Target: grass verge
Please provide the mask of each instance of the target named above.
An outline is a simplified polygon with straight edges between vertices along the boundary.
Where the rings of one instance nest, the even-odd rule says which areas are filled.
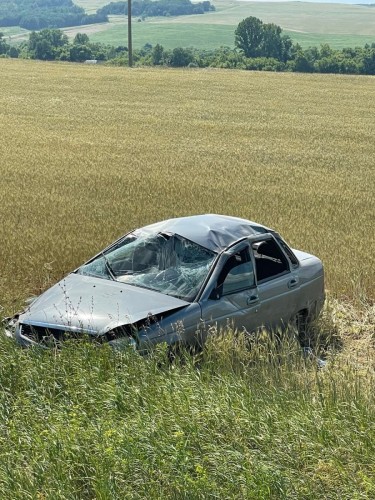
[[[212,334],[200,358],[185,357],[170,364],[165,347],[161,345],[151,356],[142,358],[132,351],[118,352],[83,342],[67,342],[59,352],[34,349],[22,350],[6,338],[0,342],[0,439],[2,454],[0,469],[0,494],[2,498],[26,499],[139,498],[373,498],[375,491],[373,421],[375,398],[372,388],[375,381],[371,342],[359,357],[354,353],[328,354],[329,364],[319,371],[314,359],[304,358],[292,337],[285,337],[281,343],[264,334],[251,339],[251,350],[244,335],[227,332]],[[343,336],[353,320],[333,302],[316,329],[322,335]],[[374,311],[368,309],[365,329],[374,328]]]

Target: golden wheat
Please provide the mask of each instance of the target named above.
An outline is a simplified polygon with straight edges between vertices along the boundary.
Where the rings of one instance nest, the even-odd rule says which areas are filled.
[[[0,233],[1,245],[0,304],[8,311],[19,306],[19,301],[31,293],[39,291],[131,228],[169,217],[207,212],[222,213],[249,218],[275,228],[295,247],[317,254],[325,262],[328,289],[336,296],[374,295],[374,94],[374,77],[283,74],[217,70],[194,70],[130,69],[0,59],[1,84],[0,103]]]

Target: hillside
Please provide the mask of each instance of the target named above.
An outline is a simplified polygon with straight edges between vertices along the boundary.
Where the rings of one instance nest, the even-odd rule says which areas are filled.
[[[166,48],[173,48],[177,46],[193,46],[198,48],[211,49],[223,46],[234,46],[234,31],[239,22],[246,17],[255,16],[267,23],[272,22],[282,27],[285,33],[304,47],[318,46],[322,43],[328,43],[336,48],[361,46],[375,42],[375,9],[359,5],[325,4],[302,2],[257,2],[217,0],[213,3],[217,11],[198,15],[178,17],[148,17],[140,23],[135,16],[133,26],[133,44],[136,49],[142,47],[147,43],[154,45],[160,43]],[[93,25],[72,27],[64,30],[72,39],[77,32],[86,32],[92,40],[117,46],[127,44],[127,19],[123,16],[109,16],[109,23],[101,23]],[[95,13],[98,9],[109,2],[106,0],[79,0],[78,4],[91,14]],[[27,33],[10,28],[0,27],[1,31],[10,37],[11,42],[16,43],[27,38]]]
[[[8,27],[9,26],[18,26],[21,28],[32,30],[37,30],[48,27],[60,27],[80,25],[108,21],[108,18],[104,15],[87,15],[82,7],[74,4],[72,0],[11,0],[2,0],[0,7],[0,26]]]

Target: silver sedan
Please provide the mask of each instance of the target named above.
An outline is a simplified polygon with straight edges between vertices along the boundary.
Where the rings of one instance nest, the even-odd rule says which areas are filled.
[[[130,344],[141,351],[148,350],[154,343],[165,342],[172,347],[176,344],[201,345],[210,326],[224,329],[229,325],[234,328],[251,332],[260,328],[273,329],[285,327],[292,321],[300,328],[319,314],[324,302],[324,275],[322,262],[315,256],[289,247],[278,233],[264,226],[247,220],[221,215],[198,215],[159,222],[130,232],[115,242],[39,296],[21,313],[6,321],[6,333],[23,345],[54,345],[66,338],[85,335],[118,348]]]

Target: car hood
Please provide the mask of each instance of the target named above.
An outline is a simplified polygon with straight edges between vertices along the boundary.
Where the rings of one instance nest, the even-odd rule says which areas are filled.
[[[189,302],[153,291],[109,280],[93,277],[80,275],[72,273],[38,297],[19,318],[20,323],[58,328],[73,331],[82,331],[93,334],[102,334],[121,325],[132,324],[150,316],[188,306]]]

